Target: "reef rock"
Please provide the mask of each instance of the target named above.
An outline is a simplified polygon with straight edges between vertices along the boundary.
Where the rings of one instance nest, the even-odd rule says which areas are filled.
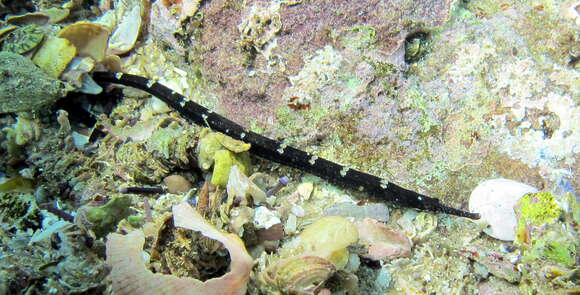
[[[0,52],[0,113],[5,113],[36,110],[42,107],[53,103],[57,100],[65,95],[66,91],[65,84],[58,80],[52,78],[36,67],[32,61],[20,55],[9,52]]]

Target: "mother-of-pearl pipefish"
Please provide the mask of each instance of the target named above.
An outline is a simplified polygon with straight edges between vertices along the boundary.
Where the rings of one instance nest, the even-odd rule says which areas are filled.
[[[178,112],[183,117],[198,125],[208,127],[215,131],[221,132],[231,137],[251,144],[250,152],[262,158],[298,169],[322,178],[334,184],[348,188],[365,192],[374,196],[381,200],[392,202],[401,206],[410,207],[433,212],[440,212],[473,219],[479,219],[480,215],[440,204],[439,199],[426,196],[406,189],[373,175],[343,166],[300,150],[245,129],[240,125],[192,101],[188,101],[184,96],[155,81],[142,77],[128,74],[108,72],[94,72],[93,77],[96,82],[101,84],[112,83],[136,88],[144,91],[160,99]]]

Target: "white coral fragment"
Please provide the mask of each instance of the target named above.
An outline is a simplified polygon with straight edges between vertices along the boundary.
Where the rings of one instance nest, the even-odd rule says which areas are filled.
[[[143,245],[145,241],[144,233],[140,230],[133,231],[126,235],[122,235],[114,233],[108,236],[107,247],[107,263],[112,267],[111,277],[114,292],[119,295],[129,294],[158,295],[164,294],[183,295],[242,295],[246,293],[247,284],[252,266],[252,259],[247,252],[243,243],[236,235],[222,232],[204,220],[202,216],[186,203],[173,206],[174,225],[200,232],[205,236],[221,242],[229,252],[231,259],[230,271],[221,277],[210,279],[204,282],[191,278],[182,278],[170,275],[152,273],[146,266],[142,256]]]
[[[506,241],[513,241],[515,238],[515,229],[517,225],[517,219],[514,209],[519,199],[528,193],[534,193],[538,190],[530,185],[507,179],[491,179],[478,184],[471,194],[469,202],[469,208],[470,212],[479,213],[482,218],[476,222],[481,223],[487,223],[488,227],[483,231],[494,238]]]

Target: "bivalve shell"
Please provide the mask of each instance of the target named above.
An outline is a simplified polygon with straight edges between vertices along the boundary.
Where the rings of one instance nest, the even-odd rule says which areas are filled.
[[[138,38],[142,23],[142,12],[143,10],[141,5],[137,5],[128,11],[121,17],[121,21],[117,25],[117,27],[114,31],[109,41],[108,54],[123,54],[129,52],[134,46]]]
[[[58,33],[58,37],[69,40],[77,49],[79,56],[90,56],[98,62],[102,61],[105,57],[105,53],[110,33],[109,29],[105,26],[100,24],[82,21],[70,25],[64,28]]]
[[[291,294],[311,294],[335,272],[336,268],[332,262],[317,256],[297,256],[279,261],[267,269],[262,274],[265,281],[278,289]]]
[[[2,50],[4,51],[8,51],[19,54],[23,54],[29,52],[37,47],[41,43],[44,38],[44,31],[35,25],[28,25],[17,29],[9,33],[3,43]]]
[[[34,54],[33,62],[53,78],[58,78],[67,67],[67,66],[76,55],[76,49],[67,39],[53,37],[49,37],[35,55]]]

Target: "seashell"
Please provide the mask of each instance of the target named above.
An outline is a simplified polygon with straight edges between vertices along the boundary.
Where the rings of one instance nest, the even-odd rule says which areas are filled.
[[[67,26],[60,31],[57,36],[68,40],[77,48],[78,56],[88,56],[94,58],[97,62],[101,62],[105,57],[105,51],[107,47],[107,44],[110,33],[109,29],[105,26],[100,24],[82,21]]]
[[[263,280],[275,288],[291,294],[311,294],[323,284],[337,269],[332,262],[317,256],[296,256],[287,259],[281,260],[267,268],[265,271],[260,274]]]
[[[327,216],[319,219],[305,228],[298,237],[297,245],[290,251],[299,254],[305,254],[318,256],[328,260],[335,264],[338,269],[342,269],[347,264],[349,254],[346,248],[358,240],[358,231],[354,224],[345,218],[337,216]]]
[[[143,231],[139,230],[132,231],[126,235],[110,234],[107,239],[107,262],[111,267],[111,277],[114,294],[125,295],[137,294],[148,295],[241,295],[245,294],[252,266],[252,259],[247,252],[242,241],[235,235],[222,232],[209,223],[187,203],[182,203],[173,207],[174,225],[201,232],[204,236],[221,242],[229,252],[231,259],[230,271],[221,277],[209,279],[204,282],[191,278],[186,278],[156,273],[152,273],[146,266],[142,253],[145,237]]]
[[[70,83],[74,86],[78,88],[82,87],[83,80],[82,78],[82,74],[91,72],[95,66],[95,62],[92,58],[88,57],[75,57],[69,64],[67,68],[63,74],[62,73],[61,79],[66,81]],[[73,48],[75,47],[71,45]]]
[[[76,48],[66,39],[54,37],[51,36],[45,41],[40,49],[36,53],[33,58],[33,62],[53,78],[59,78],[59,77],[67,67],[67,66],[74,58],[77,52]]]
[[[493,179],[482,182],[475,188],[471,194],[469,202],[469,211],[481,214],[481,219],[477,221],[479,223],[488,224],[488,228],[484,229],[484,232],[494,238],[506,241],[513,241],[515,238],[515,229],[517,225],[517,219],[514,210],[519,199],[528,193],[536,193],[537,189],[526,184],[507,179]]]
[[[407,257],[411,255],[411,250],[412,244],[408,237],[401,233],[397,232],[384,224],[372,219],[368,218],[361,221],[356,222],[360,237],[359,243],[367,248],[368,253],[362,256],[374,260],[379,260],[396,258],[401,257]]]
[[[8,16],[5,21],[9,24],[16,25],[32,25],[30,24],[39,25],[44,25],[49,23],[50,22],[50,18],[47,14],[40,12],[31,12],[33,13],[28,13],[21,15],[16,15]]]
[[[6,35],[11,32],[18,28],[18,26],[12,25],[8,25],[1,28],[0,29],[0,42],[7,36],[3,36]]]
[[[130,11],[126,11],[124,15],[120,16],[121,19],[109,40],[107,53],[111,54],[123,54],[133,49],[139,35],[142,23],[142,15],[143,9],[141,5],[137,3]]]
[[[101,63],[107,70],[114,72],[122,72],[122,68],[121,61],[120,57],[116,55],[107,55],[103,60]]]
[[[40,13],[42,13],[49,17],[49,22],[52,24],[57,23],[63,20],[67,17],[68,17],[70,13],[70,9],[53,7],[48,9],[40,11]]]
[[[228,197],[237,200],[239,200],[241,204],[248,203],[248,197],[251,196],[254,204],[258,204],[266,200],[266,193],[262,190],[255,184],[246,176],[242,172],[237,165],[233,165],[230,170],[226,187],[228,195]]]
[[[254,224],[257,229],[268,229],[273,226],[279,224],[281,224],[281,221],[279,217],[275,215],[275,213],[271,211],[267,208],[263,206],[262,206],[255,208],[254,221],[253,219]]]
[[[37,47],[41,43],[44,38],[45,32],[36,25],[28,25],[23,27],[16,29],[9,33],[4,40],[2,50],[11,52],[19,54],[23,54],[29,52]]]

